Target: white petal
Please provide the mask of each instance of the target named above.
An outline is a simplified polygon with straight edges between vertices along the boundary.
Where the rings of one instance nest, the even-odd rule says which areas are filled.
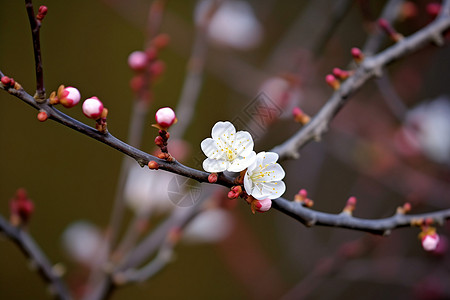
[[[248,171],[247,171],[244,177],[244,188],[247,194],[251,195],[252,190],[253,186],[253,184],[249,177],[249,175]]]
[[[208,158],[203,161],[203,167],[205,171],[212,173],[222,172],[226,170],[229,166],[229,162],[225,160],[219,160]]]
[[[225,137],[234,135],[236,132],[235,128],[232,123],[231,123],[227,121],[225,122],[218,122],[213,126],[211,135],[214,140],[218,140],[220,136],[221,139]]]
[[[256,154],[253,150],[248,156],[242,157],[238,157],[233,160],[227,170],[231,172],[239,172],[247,168],[248,167],[255,161],[256,157]]]
[[[235,151],[239,156],[246,156],[252,152],[253,151],[254,143],[252,138],[250,134],[246,131],[240,131],[238,132],[237,132],[234,140],[232,144]]]
[[[286,189],[286,187],[283,181],[275,181],[277,182],[272,182],[264,184],[263,192],[270,193],[270,196],[266,197],[270,199],[275,199],[281,197],[284,193]]]
[[[211,138],[206,138],[208,139],[204,139],[201,143],[201,148],[204,153],[208,158],[219,159],[225,159],[226,157],[225,153],[224,152],[218,145],[215,140]]]
[[[270,198],[271,194],[270,194],[269,190],[264,188],[263,184],[255,184],[251,192],[251,197],[252,195],[255,199],[260,200],[267,198]]]
[[[277,153],[273,152],[261,152],[257,155],[261,154],[262,160],[262,165],[270,164],[275,163],[276,163],[279,157],[279,156]]]
[[[282,167],[278,164],[270,164],[268,165],[258,165],[256,170],[253,171],[252,174],[254,176],[256,175],[257,178],[253,177],[255,182],[259,182],[263,183],[275,181],[279,181],[283,179],[285,175],[285,173]]]

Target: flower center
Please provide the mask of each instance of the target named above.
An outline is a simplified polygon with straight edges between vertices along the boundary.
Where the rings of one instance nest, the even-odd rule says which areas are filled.
[[[235,153],[230,149],[227,147],[226,150],[227,159],[230,161],[233,161],[236,157],[237,156],[236,153]]]

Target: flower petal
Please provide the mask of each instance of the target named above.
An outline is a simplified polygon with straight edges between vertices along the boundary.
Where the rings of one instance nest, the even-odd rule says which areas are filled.
[[[271,199],[275,199],[281,197],[284,193],[286,191],[286,187],[284,182],[282,181],[275,181],[277,182],[272,182],[263,184],[263,192],[266,193],[270,193],[270,194],[267,198]]]
[[[226,155],[218,145],[214,139],[210,138],[205,138],[201,143],[201,148],[204,153],[208,158],[219,159],[225,159]]]
[[[238,172],[242,171],[247,168],[255,161],[256,157],[256,153],[253,151],[244,157],[238,157],[233,160],[227,170],[231,172]]]
[[[270,195],[269,190],[264,188],[263,184],[255,184],[252,189],[251,192],[251,196],[258,200],[262,200],[266,198],[270,198],[271,194]]]
[[[276,163],[279,157],[279,156],[277,153],[273,152],[262,152],[258,153],[262,159],[262,160],[261,164],[264,165],[269,164]]]
[[[251,195],[253,187],[253,182],[250,180],[248,171],[247,171],[244,177],[244,188],[247,194]]]
[[[203,161],[203,167],[205,171],[212,173],[222,172],[226,170],[229,166],[230,163],[228,161],[224,160],[220,160],[208,158]]]
[[[219,136],[222,140],[225,137],[229,138],[230,137],[234,136],[236,132],[235,128],[232,123],[231,123],[227,121],[225,122],[218,122],[213,126],[211,135],[214,140],[219,140]]]
[[[253,171],[251,176],[254,182],[263,183],[275,181],[279,181],[283,179],[285,175],[285,172],[281,166],[277,163],[276,164],[262,165],[258,165],[256,170]]]
[[[246,156],[250,154],[253,150],[254,144],[253,140],[249,132],[245,131],[240,131],[236,133],[235,138],[232,142],[232,145],[235,152],[240,156]]]

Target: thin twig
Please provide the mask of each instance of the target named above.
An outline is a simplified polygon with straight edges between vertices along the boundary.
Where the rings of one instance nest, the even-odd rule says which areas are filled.
[[[52,265],[32,237],[25,231],[18,227],[12,225],[0,215],[0,232],[2,232],[12,241],[16,244],[25,255],[27,257],[31,260],[32,264],[36,266],[39,273],[44,280],[50,284],[51,290],[57,298],[65,300],[73,299],[72,298],[64,282],[59,275],[55,274]]]
[[[291,158],[295,158],[299,157],[298,150],[310,141],[314,139],[318,140],[328,130],[329,124],[334,117],[344,105],[350,96],[356,92],[363,84],[371,78],[381,74],[383,67],[399,58],[419,49],[431,42],[441,44],[442,32],[450,27],[450,16],[443,15],[430,24],[409,37],[402,40],[383,51],[377,55],[365,58],[355,72],[355,74],[343,82],[339,90],[335,91],[328,101],[310,122],[285,142],[273,148],[271,151],[279,153],[281,159]]]
[[[42,103],[46,98],[43,75],[43,69],[41,52],[40,43],[40,33],[41,21],[37,20],[35,16],[33,7],[32,0],[25,0],[25,4],[30,24],[32,36],[34,53],[35,62],[36,84],[36,93],[35,97],[36,101]]]

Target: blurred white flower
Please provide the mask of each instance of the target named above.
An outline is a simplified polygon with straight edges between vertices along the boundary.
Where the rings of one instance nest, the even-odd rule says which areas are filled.
[[[125,200],[128,206],[137,214],[143,213],[147,213],[150,211],[158,213],[164,213],[174,208],[174,205],[169,198],[168,189],[169,182],[177,175],[161,170],[155,171],[140,167],[136,164],[133,164],[130,168],[124,191]]]
[[[201,149],[207,157],[203,163],[204,170],[208,172],[222,172],[226,170],[232,172],[240,172],[249,166],[255,160],[256,154],[253,150],[254,144],[252,137],[247,131],[237,131],[231,122],[218,122],[213,126],[211,134],[212,138],[206,138],[201,143]]]
[[[409,111],[407,115],[403,134],[406,140],[414,147],[419,147],[425,155],[439,163],[450,163],[450,136],[449,132],[450,128],[450,100],[446,97],[441,97],[434,100],[420,105]]]
[[[216,243],[227,237],[232,228],[232,219],[228,211],[220,208],[216,208],[214,209],[209,209],[201,213],[192,220],[184,230],[182,240],[187,243]]]
[[[86,221],[77,221],[68,226],[63,233],[62,240],[63,247],[70,258],[77,262],[87,264],[92,264],[98,256],[102,245],[102,236],[100,230],[94,225]]]
[[[261,24],[257,19],[251,6],[245,1],[232,0],[228,1],[224,1],[215,12],[210,21],[208,32],[208,36],[217,44],[234,48],[240,50],[248,50],[254,48],[260,44],[263,34],[263,29]],[[202,24],[210,11],[213,1],[209,0],[203,0],[198,3],[195,12],[195,19],[197,24]]]

